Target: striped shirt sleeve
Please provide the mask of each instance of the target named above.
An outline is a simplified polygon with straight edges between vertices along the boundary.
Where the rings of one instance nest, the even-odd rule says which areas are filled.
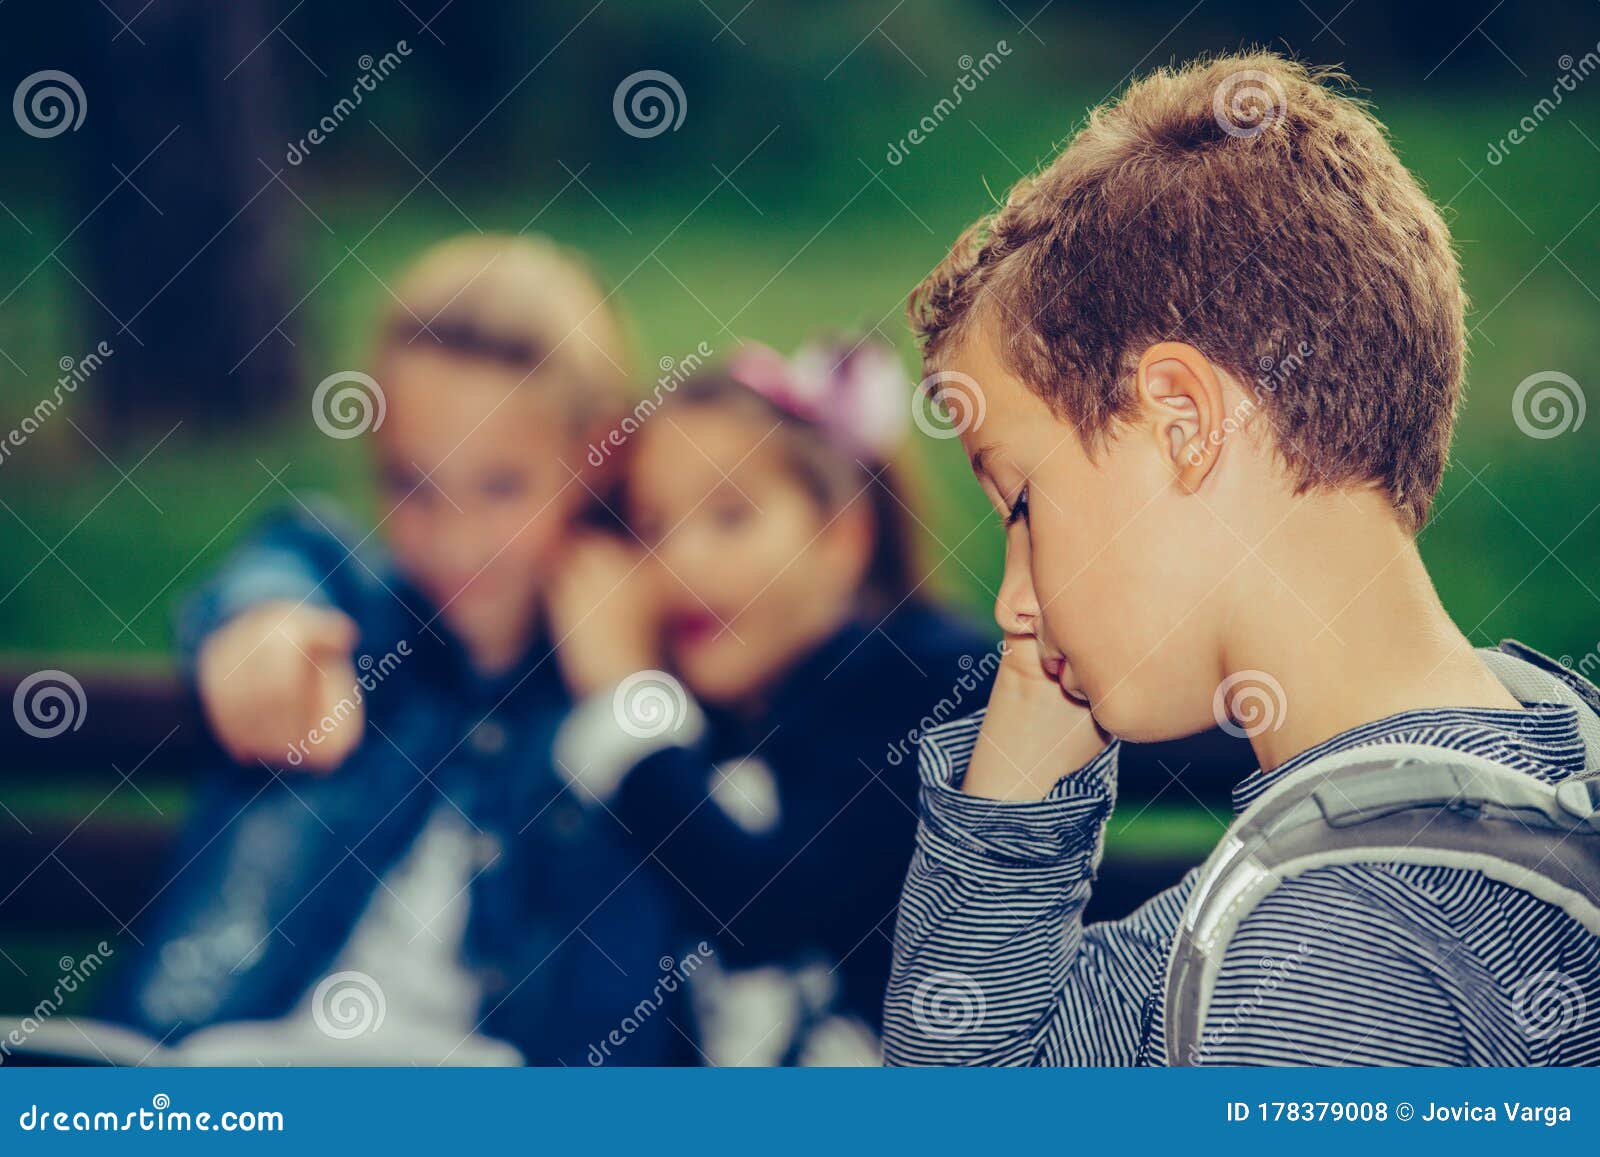
[[[893,972],[886,999],[885,1060],[900,1065],[1133,1064],[1144,995],[1150,990],[1150,960],[1160,963],[1159,946],[1147,940],[1138,918],[1084,928],[1083,917],[1115,793],[1117,746],[1114,742],[1088,764],[1063,776],[1040,801],[991,801],[960,792],[984,714],[980,713],[927,732],[920,753],[921,795],[919,830],[898,916]]]

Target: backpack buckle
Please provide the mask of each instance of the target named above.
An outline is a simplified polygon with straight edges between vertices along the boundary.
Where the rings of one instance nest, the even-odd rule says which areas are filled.
[[[1418,765],[1413,761],[1378,760],[1339,769],[1311,795],[1330,827],[1337,829],[1353,827],[1406,811],[1436,807],[1471,814],[1481,809],[1481,802],[1470,790],[1471,784],[1465,773],[1454,764]]]
[[[1566,779],[1556,786],[1555,797],[1559,806],[1569,814],[1593,829],[1600,831],[1600,779],[1594,778]]]

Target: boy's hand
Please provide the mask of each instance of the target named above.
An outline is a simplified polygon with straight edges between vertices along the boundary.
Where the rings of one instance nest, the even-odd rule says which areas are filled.
[[[364,709],[355,694],[357,676],[351,657],[359,635],[354,621],[339,611],[284,602],[269,602],[246,611],[207,637],[198,655],[197,680],[202,703],[212,730],[228,754],[237,762],[300,766],[317,772],[335,769],[359,744],[364,730]],[[333,730],[324,730],[321,721],[330,716],[341,720]],[[290,760],[290,751],[301,753],[301,761]]]
[[[962,788],[968,794],[998,800],[1038,800],[1044,798],[1060,778],[1089,762],[1105,747],[1107,739],[1096,724],[1087,706],[1067,696],[1056,680],[1043,669],[1037,644],[1031,635],[1007,635],[1004,644],[1007,650],[998,668],[987,711]]]
[[[572,693],[581,697],[603,689],[636,672],[660,666],[658,594],[640,552],[614,535],[585,531],[569,544],[547,591],[547,611],[560,667]]]

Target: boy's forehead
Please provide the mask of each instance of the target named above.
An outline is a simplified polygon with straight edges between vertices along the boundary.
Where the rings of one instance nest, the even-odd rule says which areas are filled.
[[[962,440],[971,455],[985,443],[1005,440],[1018,422],[1031,422],[1039,417],[1044,404],[1007,366],[988,337],[980,331],[965,338],[930,366],[924,386],[941,400],[959,407],[967,420],[962,423]]]
[[[395,453],[458,458],[510,450],[531,454],[564,453],[583,439],[569,407],[563,404],[562,392],[535,377],[519,382],[516,375],[448,372],[430,375],[386,374],[387,418],[376,432],[380,445]]]

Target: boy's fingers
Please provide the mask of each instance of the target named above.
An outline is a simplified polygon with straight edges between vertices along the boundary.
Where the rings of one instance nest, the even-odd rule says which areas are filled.
[[[288,673],[269,666],[253,664],[230,674],[213,670],[205,681],[203,696],[208,720],[219,743],[235,762],[250,764],[259,756],[271,760],[282,758],[276,739],[295,725],[297,710],[295,703],[298,694]]]
[[[238,688],[235,700],[243,734],[249,736],[250,754],[277,766],[285,762],[290,745],[300,725],[304,675],[307,661],[298,651],[271,655],[252,679]]]
[[[299,750],[305,757],[299,765],[318,766],[343,756],[345,740],[338,736],[324,741],[320,748],[307,740],[328,706],[352,695],[355,677],[349,654],[358,640],[355,624],[343,613],[319,607],[272,604],[257,608],[219,631],[206,645],[201,657],[201,692],[210,725],[220,745],[234,761],[250,766],[259,759],[275,766],[294,766],[290,754]]]
[[[364,726],[364,711],[356,693],[356,670],[347,653],[339,661],[326,658],[312,666],[306,710],[301,721],[301,732],[291,741],[303,743],[305,765],[315,770],[329,770],[338,766],[359,743]]]
[[[304,608],[300,613],[303,617],[301,621],[302,645],[314,653],[329,651],[348,653],[353,651],[358,641],[358,630],[354,621],[342,612],[320,608]]]

